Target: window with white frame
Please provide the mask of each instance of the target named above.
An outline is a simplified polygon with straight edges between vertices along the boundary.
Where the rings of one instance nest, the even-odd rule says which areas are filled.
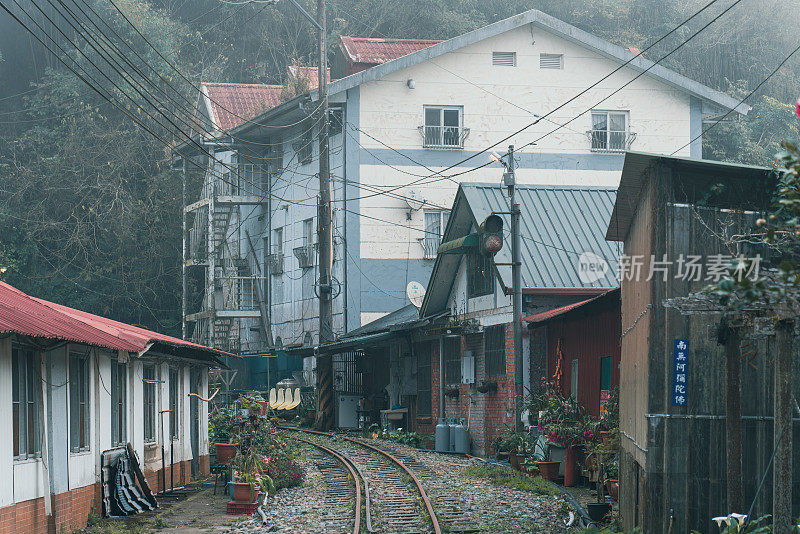
[[[39,415],[42,399],[40,369],[41,361],[38,353],[30,348],[19,345],[12,345],[12,413],[13,457],[18,460],[41,457],[41,423]]]
[[[423,139],[423,146],[427,148],[463,148],[463,142],[469,130],[463,127],[463,106],[424,106],[424,124],[421,128]]]
[[[156,442],[155,419],[156,397],[156,376],[154,364],[143,364],[143,395],[142,399],[143,405],[144,441],[148,443]]]
[[[111,438],[112,446],[123,446],[127,441],[126,430],[127,368],[127,364],[118,362],[115,358],[111,358],[111,378],[110,383],[111,405]]]
[[[591,111],[592,129],[588,132],[591,142],[591,150],[598,152],[623,152],[627,150],[633,140],[633,136],[629,132],[629,113],[626,111]]]
[[[90,447],[89,366],[89,355],[84,353],[70,352],[69,361],[70,440],[70,452],[88,451]]]
[[[446,225],[450,214],[450,210],[424,210],[424,216],[425,232],[423,240],[424,256],[427,259],[435,259],[437,254],[437,250],[441,242]]]
[[[304,247],[308,247],[314,244],[314,229],[313,218],[310,219],[305,219],[303,222],[303,226],[302,243]]]
[[[272,253],[281,256],[283,255],[283,227],[278,227],[273,230],[273,239],[271,244],[272,246]]]

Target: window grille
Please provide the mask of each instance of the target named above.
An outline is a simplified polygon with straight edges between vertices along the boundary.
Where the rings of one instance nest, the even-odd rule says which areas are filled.
[[[70,451],[75,452],[86,451],[90,449],[90,424],[89,401],[89,359],[88,355],[70,352],[69,366],[70,425]]]
[[[501,324],[485,328],[484,333],[484,347],[485,373],[487,377],[506,376],[505,341],[505,325]]]
[[[443,337],[443,345],[445,364],[445,384],[449,386],[458,386],[461,382],[461,337]]]
[[[462,149],[464,141],[470,130],[463,127],[463,107],[424,106],[424,125],[419,127],[423,137],[423,147],[428,148],[451,149]]]
[[[468,297],[471,298],[491,294],[494,290],[494,275],[492,261],[490,257],[484,255],[477,251],[471,251],[467,256],[467,289]]]
[[[443,234],[450,214],[450,210],[425,210],[424,214],[425,222],[425,233],[423,238],[424,258],[429,259],[435,259],[437,255],[437,250],[442,241]]]
[[[418,346],[415,351],[417,362],[417,411],[419,416],[428,416],[432,415],[432,384],[430,343],[425,343]]]
[[[516,52],[492,52],[492,63],[496,66],[500,66],[515,67],[517,63],[516,60]]]
[[[39,355],[31,349],[13,345],[12,350],[12,414],[13,458],[18,459],[35,458],[41,456],[41,422],[39,416],[39,411],[42,400],[40,372],[41,361]]]
[[[169,370],[169,407],[170,435],[173,441],[179,439],[179,427],[178,423],[179,419],[179,408],[178,404],[179,394],[179,369],[171,367]]]
[[[636,137],[628,131],[628,112],[614,112],[596,111],[591,113],[592,128],[587,134],[591,142],[591,150],[597,152],[609,152],[614,153],[625,152]]]
[[[551,54],[542,53],[540,56],[540,69],[563,69],[563,54]]]
[[[112,358],[111,363],[111,438],[112,446],[119,446],[123,445],[127,442],[126,429],[127,364],[119,362]]]
[[[143,364],[143,399],[144,439],[145,443],[151,443],[156,441],[155,424],[155,380],[156,382],[155,367],[153,364]]]

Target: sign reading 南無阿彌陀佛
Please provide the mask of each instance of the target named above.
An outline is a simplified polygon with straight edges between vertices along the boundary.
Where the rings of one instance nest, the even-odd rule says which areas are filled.
[[[673,406],[687,406],[687,386],[689,347],[687,339],[675,339],[674,343],[673,360],[673,370],[672,403]]]

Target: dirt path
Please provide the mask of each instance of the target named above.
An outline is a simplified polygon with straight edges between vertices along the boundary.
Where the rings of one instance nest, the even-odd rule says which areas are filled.
[[[250,517],[226,515],[226,504],[230,497],[223,494],[221,488],[217,487],[217,494],[213,495],[213,479],[206,481],[195,482],[187,486],[185,495],[180,497],[158,497],[160,509],[126,518],[96,519],[89,522],[94,523],[84,530],[85,534],[142,534],[156,532],[164,534],[210,534],[227,532],[231,526]]]

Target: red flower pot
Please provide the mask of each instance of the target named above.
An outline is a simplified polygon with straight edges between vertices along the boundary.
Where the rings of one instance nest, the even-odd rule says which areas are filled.
[[[221,464],[225,464],[229,463],[231,459],[235,456],[238,444],[226,443],[216,443],[215,446],[216,451],[217,463]]]
[[[234,501],[244,503],[248,503],[252,502],[253,496],[251,490],[251,485],[248,483],[232,482],[233,488]]]
[[[606,489],[613,500],[616,501],[618,500],[619,485],[619,481],[616,479],[607,479],[605,482]]]
[[[552,480],[558,477],[560,462],[556,461],[550,461],[548,462],[538,462],[538,466],[541,476],[546,479]]]
[[[574,446],[566,447],[564,463],[564,485],[569,487],[576,485],[576,464],[577,454]]]
[[[512,452],[510,455],[510,462],[513,468],[521,471],[523,467],[525,460],[529,455],[527,454],[523,454]]]

